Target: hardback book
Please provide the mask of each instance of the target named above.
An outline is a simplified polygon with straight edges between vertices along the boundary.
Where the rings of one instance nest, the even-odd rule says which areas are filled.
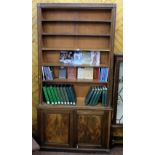
[[[66,79],[66,68],[61,66],[59,69],[59,79]]]
[[[72,51],[61,51],[60,54],[59,62],[61,63],[68,64],[73,63],[73,56],[74,52]]]
[[[91,51],[91,59],[90,64],[93,65],[97,66],[100,65],[100,51]]]
[[[43,91],[46,103],[49,104],[50,104],[49,96],[48,96],[46,87],[44,85],[43,90]]]
[[[76,78],[76,67],[68,67],[67,70],[67,78],[70,80],[75,80]]]

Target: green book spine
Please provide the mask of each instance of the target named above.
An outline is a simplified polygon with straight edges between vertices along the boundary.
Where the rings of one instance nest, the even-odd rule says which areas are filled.
[[[58,104],[58,98],[55,86],[53,86],[53,89],[54,95],[56,99],[55,104]]]
[[[93,100],[95,106],[96,105],[97,105],[102,92],[102,90],[99,86],[98,89],[94,102]]]
[[[66,98],[64,90],[64,86],[61,87],[61,88],[63,96],[63,104],[68,104],[66,102]]]
[[[85,104],[88,104],[89,98],[91,97],[92,87],[90,87],[88,92],[85,98]]]
[[[68,104],[68,99],[65,87],[64,85],[62,88],[64,96],[64,98],[65,100],[64,99],[65,104]]]
[[[89,104],[90,104],[90,101],[92,97],[95,90],[95,87],[93,87],[92,86],[91,91],[87,98],[86,97],[86,102],[84,103]]]
[[[46,87],[47,93],[49,97],[50,103],[54,102],[52,100],[52,96],[50,90],[50,88],[48,87]]]
[[[97,87],[95,87],[91,98],[89,104],[93,105],[95,103],[93,103],[97,92],[97,90],[98,92]]]
[[[96,92],[94,96],[92,101],[92,105],[96,105],[96,101],[99,94],[99,88],[100,87],[96,86]]]
[[[74,89],[73,84],[71,87],[73,93],[74,99],[74,103],[73,104],[75,105],[77,101],[76,98],[75,90]]]
[[[64,86],[60,86],[59,89],[60,89],[61,99],[62,99],[61,104],[65,104],[65,100],[63,91],[62,87]]]
[[[72,98],[72,104],[75,105],[75,101],[76,103],[75,98],[73,91],[73,87],[71,86],[69,86],[70,93]]]
[[[63,88],[65,88],[65,92],[67,93],[65,93],[67,97],[67,104],[71,104],[71,100],[69,94],[68,93],[68,89],[67,85]]]
[[[56,88],[56,90],[58,98],[58,104],[61,104],[61,98],[60,91],[58,86],[54,87]]]
[[[53,90],[53,88],[54,87],[50,86],[50,91],[53,99],[52,102],[53,100],[52,104],[55,104],[56,100]]]
[[[66,90],[69,101],[69,104],[73,105],[71,104],[73,104],[72,99],[72,97],[70,93],[69,86],[66,86]]]
[[[104,105],[107,106],[108,102],[108,91],[106,87],[105,87],[104,100]]]
[[[104,96],[105,92],[105,87],[102,87],[102,104],[104,107],[104,100],[105,94]]]
[[[47,92],[46,87],[44,85],[43,90],[45,98],[47,104],[50,104],[50,102]]]
[[[60,84],[58,87],[60,100],[60,104],[63,104],[63,96]]]

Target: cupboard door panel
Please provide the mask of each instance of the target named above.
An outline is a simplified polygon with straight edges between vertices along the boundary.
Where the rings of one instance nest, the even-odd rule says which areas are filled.
[[[77,113],[77,143],[78,147],[102,147],[103,143],[103,137],[104,133],[103,128],[103,111],[97,112],[95,112],[87,110],[78,110]]]

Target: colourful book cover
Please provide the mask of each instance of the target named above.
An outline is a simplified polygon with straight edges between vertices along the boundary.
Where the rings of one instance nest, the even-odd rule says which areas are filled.
[[[96,66],[100,65],[100,51],[91,51],[91,59],[90,64]]]
[[[73,63],[73,64],[77,65],[81,65],[82,63],[82,52],[80,51],[74,51],[74,55],[73,58],[74,56]]]
[[[73,63],[73,56],[74,52],[72,51],[61,51],[60,54],[59,62],[61,63],[68,64]]]

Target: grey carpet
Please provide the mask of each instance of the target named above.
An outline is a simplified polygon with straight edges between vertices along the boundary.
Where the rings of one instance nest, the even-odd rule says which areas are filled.
[[[123,155],[123,148],[121,147],[115,147],[111,149],[110,153],[78,153],[64,152],[48,152],[50,151],[46,152],[48,151],[42,151],[41,150],[40,155]]]

